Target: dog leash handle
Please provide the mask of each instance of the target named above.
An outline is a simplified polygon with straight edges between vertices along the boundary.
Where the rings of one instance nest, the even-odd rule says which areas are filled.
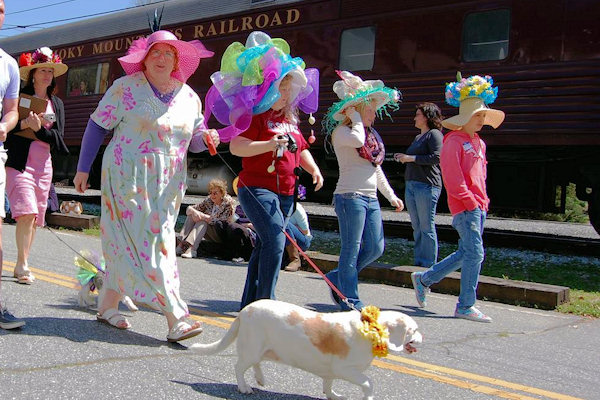
[[[211,135],[209,134],[210,135],[206,135],[205,138],[206,144],[210,155],[213,156],[217,154],[217,152],[215,144],[213,139]]]

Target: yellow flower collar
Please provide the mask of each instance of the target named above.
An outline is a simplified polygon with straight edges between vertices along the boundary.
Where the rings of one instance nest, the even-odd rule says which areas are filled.
[[[388,356],[388,346],[389,332],[387,328],[382,326],[378,321],[380,310],[377,306],[367,306],[362,309],[361,316],[362,325],[360,331],[364,337],[372,342],[372,352],[374,356],[382,358]]]

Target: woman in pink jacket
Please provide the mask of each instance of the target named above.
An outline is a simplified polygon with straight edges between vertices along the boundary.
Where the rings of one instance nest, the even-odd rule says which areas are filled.
[[[450,105],[460,107],[458,115],[442,121],[442,125],[451,131],[444,136],[440,162],[444,184],[447,194],[448,205],[453,217],[452,225],[457,231],[460,237],[458,249],[444,259],[422,272],[414,272],[411,276],[417,300],[421,307],[426,307],[426,295],[431,285],[440,281],[451,272],[461,269],[460,293],[454,317],[483,322],[492,322],[491,318],[474,307],[479,275],[484,256],[482,236],[484,223],[490,202],[486,192],[486,149],[485,144],[478,134],[484,125],[489,125],[496,129],[504,120],[504,112],[486,107],[497,98],[497,88],[492,87],[493,81],[491,77],[473,76],[467,79],[462,79],[459,73],[457,81],[446,85],[446,100]]]

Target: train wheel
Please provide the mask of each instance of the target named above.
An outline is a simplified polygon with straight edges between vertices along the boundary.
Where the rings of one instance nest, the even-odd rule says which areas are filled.
[[[596,185],[592,187],[592,192],[588,201],[589,216],[591,224],[594,228],[596,232],[600,234],[600,185]]]

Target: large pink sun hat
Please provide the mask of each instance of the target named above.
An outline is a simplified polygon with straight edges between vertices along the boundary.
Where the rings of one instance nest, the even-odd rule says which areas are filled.
[[[185,41],[179,40],[173,33],[163,30],[159,30],[146,37],[140,38],[134,41],[128,50],[127,54],[118,59],[126,74],[130,75],[143,70],[143,61],[153,45],[160,43],[168,44],[176,49],[178,58],[178,65],[175,70],[170,75],[180,81],[185,83],[188,79],[197,69],[202,58],[209,58],[213,56],[214,52],[207,50],[199,40]]]

